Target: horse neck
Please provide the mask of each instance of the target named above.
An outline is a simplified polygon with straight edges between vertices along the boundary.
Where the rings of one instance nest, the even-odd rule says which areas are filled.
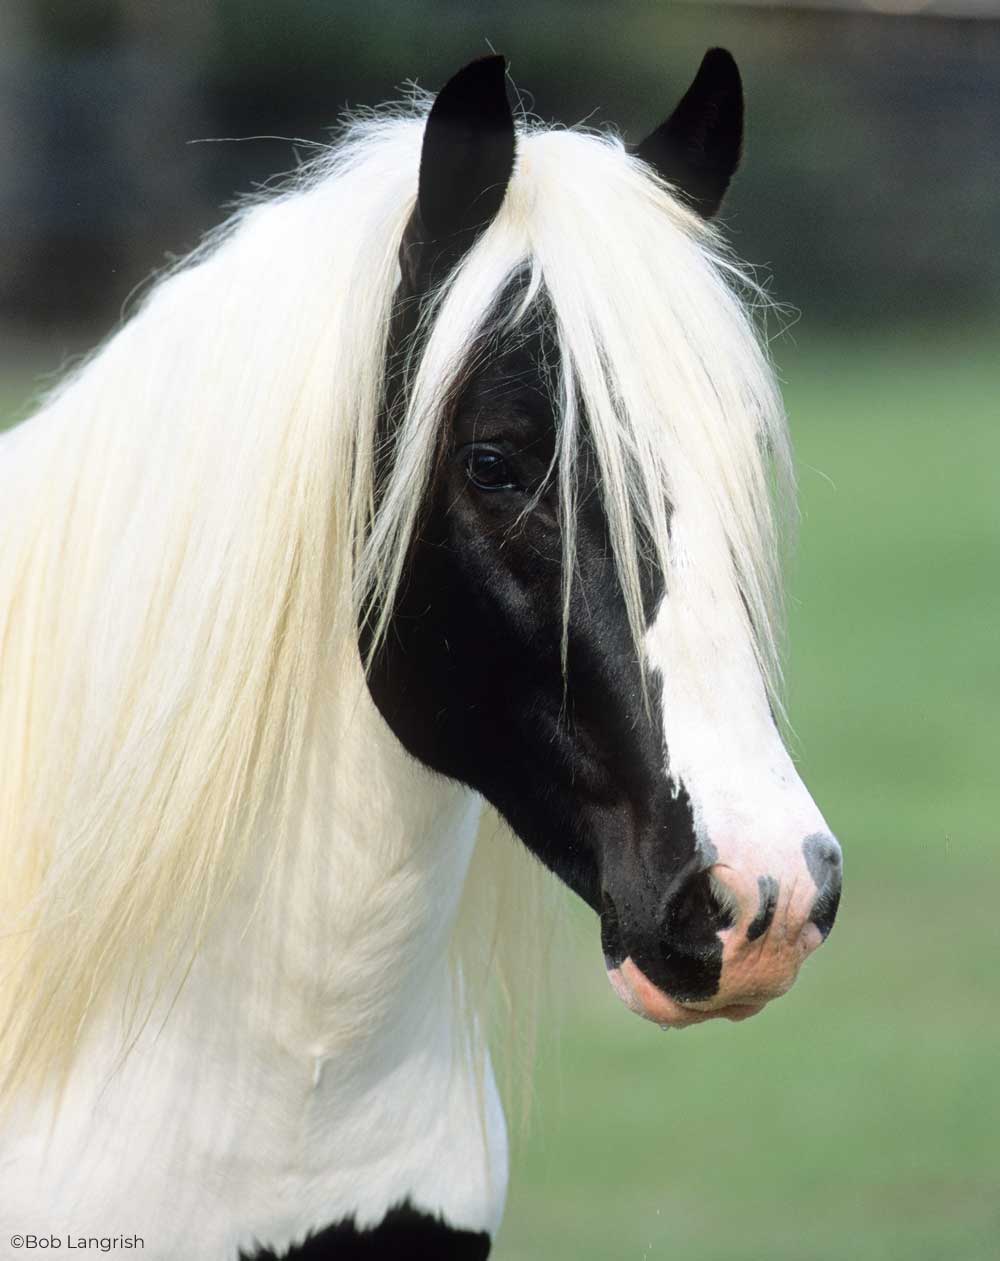
[[[260,853],[192,976],[186,1012],[175,1013],[192,1035],[178,1058],[196,1067],[199,1095],[221,1129],[199,1143],[204,1169],[249,1148],[280,1154],[263,1178],[260,1205],[231,1208],[232,1220],[257,1220],[256,1236],[280,1243],[348,1216],[373,1225],[400,1201],[478,1232],[497,1228],[506,1178],[506,1132],[478,1031],[463,1015],[450,947],[480,814],[480,800],[467,789],[427,771],[404,752],[360,687],[320,710],[308,752],[295,828],[277,859]],[[253,1132],[225,1133],[233,1124],[218,1099],[227,1098],[240,1117],[254,1114]],[[297,1205],[293,1219],[267,1200],[280,1185]],[[215,1042],[217,1069],[204,1073],[206,1044]]]
[[[185,1222],[201,1222],[204,1261],[262,1241],[278,1249],[342,1219],[374,1225],[403,1200],[465,1229],[496,1230],[506,1179],[506,1131],[477,1028],[463,1018],[449,950],[478,822],[479,800],[465,788],[429,773],[403,752],[361,687],[319,708],[301,784],[294,831],[275,854],[262,835],[257,854],[206,939],[181,991],[166,997],[117,1069],[121,1027],[117,1018],[100,1022],[74,1071],[55,1123],[48,1110],[21,1117],[1,1164],[19,1170],[11,1201],[49,1223],[54,1202],[86,1204],[76,1224],[94,1234],[109,1219],[157,1243],[155,1258],[176,1257],[191,1241]]]
[[[279,1041],[297,1054],[335,1057],[387,1039],[399,1048],[407,1042],[406,1031],[426,1025],[429,1013],[448,1018],[454,998],[449,948],[476,834],[481,803],[468,789],[429,772],[406,754],[375,709],[362,685],[353,683],[317,708],[291,828],[278,854],[271,852],[265,835],[199,966],[206,981],[214,988],[223,974],[230,992],[242,994],[243,1011],[257,1013],[250,1037]]]

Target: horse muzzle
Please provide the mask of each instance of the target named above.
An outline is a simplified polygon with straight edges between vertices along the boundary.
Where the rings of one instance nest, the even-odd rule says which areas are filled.
[[[617,897],[605,891],[601,912],[602,942],[610,983],[629,1009],[664,1027],[681,1028],[718,1017],[740,1022],[760,1012],[766,1004],[790,990],[805,959],[821,945],[831,929],[839,902],[841,883],[841,849],[831,836],[816,834],[804,839],[800,868],[783,884],[776,875],[740,871],[719,862],[689,874],[666,904],[665,912],[652,916],[644,912],[643,897],[629,898],[627,889]]]

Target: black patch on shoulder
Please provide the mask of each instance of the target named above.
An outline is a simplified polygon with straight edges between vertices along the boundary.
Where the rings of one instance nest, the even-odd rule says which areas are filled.
[[[779,888],[779,881],[773,876],[762,876],[758,878],[759,902],[759,909],[757,914],[747,930],[747,940],[752,941],[756,940],[767,932],[773,920],[777,904]]]
[[[382,1222],[371,1228],[359,1230],[352,1217],[327,1227],[286,1251],[276,1252],[265,1248],[252,1252],[240,1252],[240,1261],[382,1261],[390,1258],[394,1261],[487,1261],[492,1242],[488,1234],[451,1227],[442,1218],[417,1210],[406,1200],[389,1210]]]

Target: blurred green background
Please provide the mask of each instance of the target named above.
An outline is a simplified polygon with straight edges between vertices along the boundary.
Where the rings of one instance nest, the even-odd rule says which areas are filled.
[[[604,982],[595,925],[575,915],[578,971],[557,1046],[550,1047],[537,1088],[537,1112],[516,1173],[499,1255],[506,1261],[537,1261],[548,1256],[715,1261],[986,1261],[1000,1256],[1000,1009],[997,974],[1000,933],[993,892],[1000,878],[997,720],[1000,522],[1000,440],[997,347],[991,331],[968,329],[958,336],[913,335],[778,346],[798,453],[803,519],[792,590],[790,702],[802,775],[845,847],[845,893],[835,930],[788,996],[745,1025],[720,1022],[666,1035],[627,1016]]]
[[[604,980],[596,923],[571,910],[571,948],[556,988],[567,991],[543,1044],[531,1130],[520,1140],[497,1261],[684,1258],[688,1261],[977,1261],[1000,1257],[1000,914],[1000,739],[1000,582],[1000,250],[1000,24],[990,0],[814,7],[547,0],[502,4],[370,0],[363,7],[317,0],[5,0],[0,9],[0,409],[8,422],[23,412],[39,381],[114,325],[126,297],[167,254],[186,250],[233,196],[295,163],[291,139],[189,145],[191,139],[258,136],[321,140],[343,106],[388,100],[407,77],[436,88],[460,63],[494,46],[509,55],[515,79],[542,116],[615,124],[634,140],[670,110],[708,45],[728,45],[744,67],[749,102],[747,159],[724,215],[730,238],[802,315],[772,346],[785,387],[799,462],[803,520],[791,587],[790,710],[802,774],[846,849],[846,893],[835,932],[790,995],[757,1020],[665,1034],[625,1013]]]

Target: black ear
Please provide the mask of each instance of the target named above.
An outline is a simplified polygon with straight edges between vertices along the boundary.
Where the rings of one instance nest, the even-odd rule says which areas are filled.
[[[740,73],[733,57],[725,50],[716,47],[705,54],[697,75],[671,116],[636,148],[635,153],[654,168],[663,179],[675,186],[702,217],[708,219],[716,214],[740,158],[743,134],[743,95]]]
[[[470,63],[452,77],[436,97],[426,123],[421,155],[417,209],[404,237],[402,261],[409,278],[437,274],[456,263],[499,212],[513,169],[515,153],[515,129],[506,89],[506,60],[501,56],[489,56]]]

